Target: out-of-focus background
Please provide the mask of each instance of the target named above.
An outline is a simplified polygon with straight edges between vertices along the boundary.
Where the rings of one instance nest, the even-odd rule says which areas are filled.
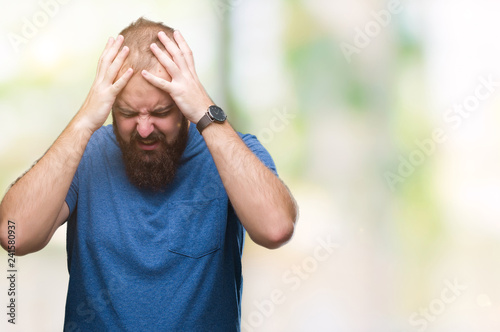
[[[194,52],[199,76],[214,100],[224,108],[237,131],[255,133],[272,154],[280,174],[297,199],[301,212],[294,239],[284,247],[270,252],[247,240],[244,255],[244,292],[242,310],[242,331],[339,331],[346,332],[479,331],[500,331],[500,115],[500,41],[498,37],[500,2],[491,0],[385,0],[237,0],[133,1],[27,0],[15,2],[0,0],[0,190],[2,198],[9,185],[46,151],[81,105],[94,78],[96,64],[107,39],[140,16],[164,22],[182,31]],[[62,331],[67,280],[64,226],[41,252],[19,258],[17,326],[7,325],[7,253],[0,256],[0,331]]]

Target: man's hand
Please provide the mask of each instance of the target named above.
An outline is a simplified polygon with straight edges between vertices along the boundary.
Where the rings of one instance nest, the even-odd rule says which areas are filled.
[[[169,55],[164,52],[154,43],[151,45],[151,49],[163,67],[165,68],[172,78],[171,82],[156,76],[145,70],[142,71],[143,77],[154,86],[170,94],[177,106],[187,119],[193,123],[197,123],[213,103],[200,82],[195,70],[193,54],[186,42],[179,31],[175,31],[174,36],[175,42],[171,40],[164,32],[159,32],[158,36],[160,40],[165,47]]]
[[[123,36],[119,35],[116,40],[111,37],[108,41],[106,46],[99,60],[96,77],[88,95],[83,105],[76,116],[84,122],[85,127],[92,132],[100,128],[107,118],[115,101],[116,97],[126,85],[132,76],[134,70],[130,67],[119,79],[115,81],[117,75],[125,60],[129,53],[129,49],[125,46],[120,52],[118,52],[124,40]]]

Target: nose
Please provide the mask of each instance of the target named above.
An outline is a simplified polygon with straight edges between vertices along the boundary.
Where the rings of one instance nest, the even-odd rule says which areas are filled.
[[[154,126],[149,115],[145,115],[143,116],[139,116],[138,119],[137,127],[137,131],[142,138],[147,138],[154,130]]]

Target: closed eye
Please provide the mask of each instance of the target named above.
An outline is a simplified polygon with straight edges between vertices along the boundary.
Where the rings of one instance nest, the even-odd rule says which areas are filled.
[[[172,109],[174,105],[170,105],[166,107],[161,109],[156,110],[152,112],[151,111],[151,115],[158,117],[165,117],[169,115],[170,114]]]
[[[119,114],[122,117],[126,118],[130,118],[134,117],[138,115],[138,112],[132,111],[133,110],[124,109],[120,107],[116,107],[116,105],[113,109],[114,112]]]
[[[170,114],[170,111],[163,111],[161,112],[152,112],[152,115],[156,117],[165,117]]]
[[[119,111],[119,112],[121,116],[126,118],[130,118],[134,117],[138,115],[139,114],[135,112],[131,112]]]
[[[157,110],[151,111],[150,110],[150,115],[162,118],[168,116],[173,108],[175,104],[170,105]],[[133,111],[134,110],[125,109],[120,107],[116,107],[116,110],[120,115],[121,116],[125,118],[130,118],[135,117],[139,115],[139,112]]]

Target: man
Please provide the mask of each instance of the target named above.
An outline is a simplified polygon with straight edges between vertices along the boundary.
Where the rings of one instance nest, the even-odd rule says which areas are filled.
[[[9,189],[0,206],[1,240],[4,249],[8,246],[7,225],[9,220],[16,223],[16,255],[23,255],[42,249],[60,225],[67,221],[67,249],[70,278],[66,307],[65,331],[239,331],[242,282],[241,257],[245,230],[256,243],[268,248],[277,248],[289,240],[292,235],[297,214],[295,202],[285,185],[278,178],[271,158],[254,136],[237,134],[226,120],[224,112],[214,104],[198,80],[191,51],[181,34],[164,25],[141,18],[125,29],[116,39],[110,38],[100,59],[95,80],[82,107],[43,157]],[[111,111],[114,125],[101,127]]]

